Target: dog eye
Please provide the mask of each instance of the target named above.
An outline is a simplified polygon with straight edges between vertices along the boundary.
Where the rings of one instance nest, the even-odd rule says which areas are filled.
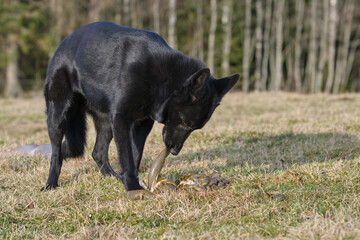
[[[190,126],[183,121],[182,120],[182,125],[187,129],[192,129]]]

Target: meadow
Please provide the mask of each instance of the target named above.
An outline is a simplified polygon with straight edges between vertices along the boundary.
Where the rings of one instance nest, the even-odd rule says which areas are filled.
[[[0,156],[0,238],[7,239],[132,239],[136,238],[155,239],[261,239],[265,238],[288,239],[360,239],[360,94],[334,95],[302,95],[287,93],[259,93],[245,94],[234,92],[226,96],[206,126],[192,134],[179,155],[168,157],[162,175],[173,180],[184,174],[217,172],[232,182],[231,186],[220,190],[205,192],[177,192],[157,195],[153,200],[132,201],[125,198],[125,188],[115,178],[102,176],[91,156],[95,138],[95,133],[90,117],[88,121],[88,143],[84,158],[66,160],[63,165],[59,189],[43,192],[39,192],[46,182],[50,160],[42,157],[12,156]],[[23,99],[0,99],[0,150],[33,143],[40,144],[49,143],[46,126],[45,105],[41,94],[34,94]],[[156,124],[147,141],[139,178],[144,177],[153,160],[164,146],[161,137],[162,125]],[[118,172],[115,146],[112,142],[109,154],[111,163]]]

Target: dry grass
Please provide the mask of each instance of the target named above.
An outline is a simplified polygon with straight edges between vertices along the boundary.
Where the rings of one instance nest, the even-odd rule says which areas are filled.
[[[355,94],[334,96],[256,93],[248,95],[233,93],[226,97],[204,129],[193,133],[179,156],[168,158],[163,174],[171,180],[188,173],[209,173],[217,171],[232,181],[232,186],[223,190],[205,193],[182,193],[166,195],[158,195],[155,199],[142,201],[130,201],[126,199],[123,185],[112,178],[103,178],[90,156],[95,136],[92,125],[88,134],[89,142],[85,158],[65,161],[60,179],[61,187],[54,191],[42,192],[38,191],[46,182],[49,160],[38,157],[33,158],[20,156],[0,157],[0,238],[37,238],[116,239],[123,238],[236,239],[240,238],[257,239],[268,238],[295,239],[360,239],[360,233],[360,101],[360,96]],[[20,145],[33,143],[42,144],[48,142],[45,121],[43,98],[39,97],[20,100],[0,100],[0,150]],[[156,125],[148,140],[142,166],[143,172],[150,166],[152,158],[160,152],[163,146],[160,135],[161,125]],[[110,151],[111,163],[116,166],[115,149],[113,144]]]

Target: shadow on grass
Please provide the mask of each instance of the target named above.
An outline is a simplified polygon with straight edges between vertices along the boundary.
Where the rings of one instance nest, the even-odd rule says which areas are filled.
[[[307,134],[297,134],[289,133],[273,136],[266,136],[263,134],[249,132],[251,133],[237,133],[232,136],[225,137],[221,136],[215,144],[217,147],[202,149],[199,151],[173,157],[168,162],[169,165],[174,165],[186,162],[202,161],[207,160],[214,162],[214,170],[225,171],[229,170],[236,166],[242,166],[249,165],[256,171],[257,168],[267,172],[285,169],[295,164],[299,165],[309,163],[341,160],[352,160],[360,155],[360,139],[356,136],[347,134],[331,133]],[[222,159],[226,161],[226,165],[216,167],[216,159]]]
[[[246,175],[255,172],[269,172],[286,169],[294,165],[298,165],[316,162],[321,162],[343,160],[351,160],[360,156],[360,139],[354,135],[334,133],[304,134],[299,134],[287,133],[273,136],[267,136],[263,133],[247,132],[242,132],[231,135],[222,135],[209,140],[209,145],[216,145],[216,147],[201,149],[198,151],[185,154],[181,154],[175,157],[169,157],[166,161],[166,166],[171,166],[182,165],[187,163],[191,164],[202,161],[210,162],[211,170],[222,172],[228,172],[238,166],[248,166],[252,169],[240,173]],[[201,165],[196,163],[196,167],[191,167],[170,173],[174,179],[184,174],[205,172],[210,169]],[[80,175],[85,174],[91,171],[100,171],[94,162],[89,166],[78,170],[71,179],[62,183],[61,185],[67,185],[77,179]],[[146,173],[151,164],[151,159],[142,159],[147,163],[142,163],[140,173]],[[117,173],[119,170],[117,160],[112,159],[111,164]]]

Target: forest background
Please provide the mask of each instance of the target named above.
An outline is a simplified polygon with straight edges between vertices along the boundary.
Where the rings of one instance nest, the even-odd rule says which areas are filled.
[[[88,23],[105,20],[125,25],[157,32],[167,41],[170,46],[190,56],[197,57],[207,64],[215,77],[239,72],[242,78],[237,87],[245,92],[254,91],[292,91],[302,93],[319,93],[359,92],[360,88],[360,0],[191,0],[83,0],[79,1],[67,0],[0,0],[0,95],[7,97],[23,96],[24,92],[41,89],[45,78],[48,63],[60,42],[77,28]]]

